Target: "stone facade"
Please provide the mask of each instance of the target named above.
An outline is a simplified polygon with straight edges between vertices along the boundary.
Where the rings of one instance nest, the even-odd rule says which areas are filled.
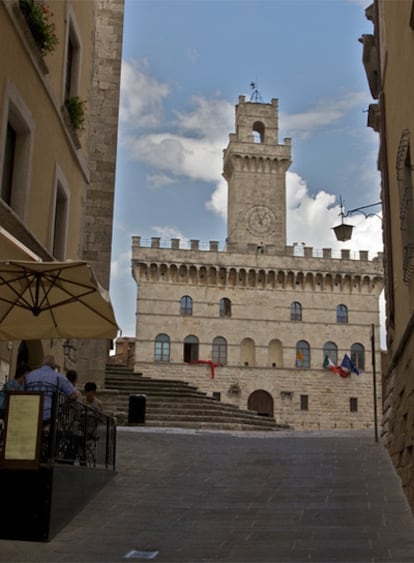
[[[384,439],[394,464],[400,476],[409,501],[414,511],[414,383],[414,213],[413,166],[411,133],[414,129],[414,115],[411,92],[414,87],[414,79],[410,71],[414,54],[413,34],[414,30],[414,12],[411,2],[390,2],[378,0],[366,9],[366,16],[373,24],[373,34],[363,35],[360,40],[363,45],[363,60],[372,96],[377,102],[370,105],[367,124],[380,134],[380,147],[378,163],[381,174],[383,217],[387,346],[388,351],[384,376]]]
[[[122,43],[123,0],[49,0],[50,15],[58,42],[51,52],[43,53],[22,11],[19,0],[0,0],[0,32],[2,39],[0,60],[0,259],[55,260],[87,260],[92,266],[101,285],[108,289],[110,267],[120,71]],[[63,369],[74,367],[87,377],[103,384],[107,341],[92,341],[85,346],[73,341],[70,356],[64,357],[61,339],[38,341],[0,343],[0,383],[4,373],[13,373],[17,362],[25,361],[35,368],[45,354],[54,353]],[[65,105],[67,98],[77,97],[85,102],[84,127],[75,131]]]
[[[368,428],[373,426],[373,375],[371,367],[371,325],[379,326],[379,295],[383,286],[381,256],[368,262],[368,253],[363,251],[355,261],[346,250],[337,259],[328,248],[320,254],[306,246],[301,255],[292,247],[286,246],[285,221],[285,174],[290,162],[290,140],[279,146],[277,138],[277,100],[269,104],[246,103],[242,96],[236,109],[236,134],[232,134],[224,154],[224,174],[229,184],[229,217],[227,246],[221,251],[216,240],[204,251],[194,239],[187,249],[175,238],[168,249],[153,237],[150,247],[142,245],[140,237],[132,237],[132,271],[138,286],[135,371],[158,378],[181,379],[197,385],[201,390],[244,408],[275,416],[277,422],[301,429]],[[322,366],[327,350],[334,363],[340,363],[346,352],[359,366],[361,374],[343,378]],[[380,360],[378,336],[375,342],[378,367]],[[382,393],[378,387],[378,402]]]

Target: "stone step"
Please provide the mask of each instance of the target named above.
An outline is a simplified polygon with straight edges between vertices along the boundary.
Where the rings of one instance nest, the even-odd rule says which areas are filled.
[[[255,412],[241,409],[231,403],[224,403],[209,396],[193,385],[181,380],[171,380],[157,379],[135,374],[132,370],[119,366],[115,367],[107,368],[105,385],[106,389],[116,389],[118,393],[116,400],[117,412],[127,414],[129,407],[129,399],[131,395],[146,394],[146,420],[145,425],[167,427],[247,430],[276,430],[278,427],[273,417],[264,417]]]
[[[190,422],[177,420],[172,423],[165,421],[153,421],[143,424],[127,424],[127,426],[138,426],[170,428],[178,428],[199,429],[214,430],[257,431],[265,431],[269,432],[281,430],[277,425],[273,426],[263,427],[259,425],[228,422]]]

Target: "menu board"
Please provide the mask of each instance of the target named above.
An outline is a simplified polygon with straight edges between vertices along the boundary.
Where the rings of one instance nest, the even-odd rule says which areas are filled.
[[[7,467],[38,467],[39,463],[39,453],[41,436],[42,420],[42,393],[10,392],[8,398],[8,405],[6,409],[4,446],[2,460],[2,466]]]

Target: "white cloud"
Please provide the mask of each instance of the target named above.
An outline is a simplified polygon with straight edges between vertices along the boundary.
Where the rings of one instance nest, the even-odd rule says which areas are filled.
[[[152,229],[161,240],[168,241],[173,238],[176,238],[182,241],[188,241],[188,238],[183,235],[181,231],[171,226],[165,225],[163,226],[152,226]]]
[[[307,137],[313,131],[324,128],[337,122],[351,109],[359,105],[366,107],[368,96],[366,92],[349,92],[338,98],[334,98],[320,101],[314,106],[302,112],[294,114],[280,114],[280,124],[282,129],[289,132],[289,136],[294,135],[303,137]]]
[[[148,174],[146,177],[146,181],[149,186],[155,189],[161,188],[161,187],[169,185],[176,183],[176,179],[166,174],[160,173],[158,174]]]
[[[170,92],[170,87],[166,84],[160,82],[150,75],[148,71],[148,63],[144,60],[135,60],[131,61],[126,60],[122,61],[121,82],[120,109],[120,120],[131,127],[139,129],[156,127],[162,122],[163,110],[163,100]]]
[[[338,225],[341,221],[339,204],[336,204],[336,196],[320,190],[316,195],[310,195],[305,180],[295,173],[287,172],[287,238],[289,244],[305,242],[306,246],[312,246],[316,249],[331,248],[335,250],[344,249],[350,249],[351,251],[368,250],[372,256],[383,250],[382,249],[381,219],[375,216],[366,218],[361,214],[346,218],[343,222],[357,226],[353,232],[351,240],[345,243],[341,243],[336,240],[332,227]]]

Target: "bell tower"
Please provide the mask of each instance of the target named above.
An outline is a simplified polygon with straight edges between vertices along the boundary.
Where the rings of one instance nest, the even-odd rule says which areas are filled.
[[[278,144],[278,100],[273,98],[270,104],[251,102],[246,102],[244,96],[240,96],[236,111],[236,134],[230,134],[228,146],[224,151],[223,175],[228,184],[227,252],[247,252],[249,245],[265,245],[274,248],[275,253],[284,255],[286,243],[286,173],[291,163],[291,140],[286,138],[283,145]]]

